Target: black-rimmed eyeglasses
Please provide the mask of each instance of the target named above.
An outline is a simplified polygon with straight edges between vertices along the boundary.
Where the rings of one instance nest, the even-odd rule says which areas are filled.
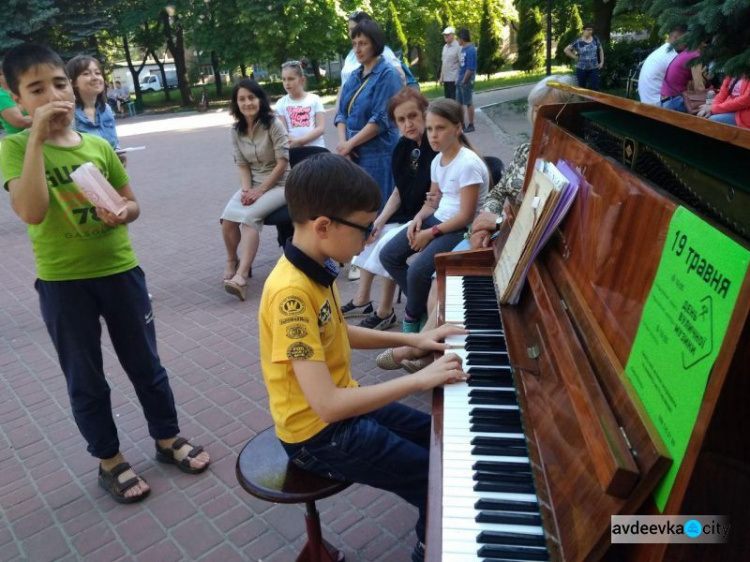
[[[324,215],[329,219],[334,222],[359,230],[364,233],[365,240],[369,239],[369,238],[373,231],[374,227],[374,223],[370,223],[370,224],[366,226],[360,225],[338,217],[329,215]],[[310,220],[316,220],[320,216],[313,216]]]
[[[412,175],[416,175],[418,169],[419,163],[419,159],[421,155],[421,152],[419,148],[414,148],[411,153],[410,159],[410,163],[409,167]]]

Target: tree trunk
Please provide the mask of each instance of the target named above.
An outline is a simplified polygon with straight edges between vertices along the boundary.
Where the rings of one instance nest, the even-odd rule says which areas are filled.
[[[318,60],[314,59],[312,60],[311,61],[312,69],[315,77],[317,81],[320,81],[322,77],[321,75],[320,66]]]
[[[211,57],[211,61],[214,77],[217,97],[220,97],[222,94],[223,85],[220,70],[219,63],[219,59],[217,54],[215,50],[212,50],[210,55]]]
[[[241,62],[239,66],[240,66],[241,73],[242,77],[247,77],[247,67],[245,63],[243,62]]]
[[[187,77],[187,73],[184,46],[184,34],[182,26],[179,24],[173,26],[170,21],[170,17],[166,10],[162,10],[161,15],[167,47],[175,62],[178,85],[181,95],[183,107],[188,107],[195,104]]]
[[[610,40],[612,16],[617,0],[594,0],[593,5],[593,9],[595,33],[602,43],[608,43]]]
[[[165,72],[164,65],[159,59],[156,53],[152,48],[147,51],[148,56],[149,52],[157,65],[159,69],[161,77],[163,90],[165,97],[165,101],[171,101],[170,95]]]
[[[148,53],[146,53],[140,67],[136,70],[133,64],[131,54],[129,48],[129,42],[126,34],[123,37],[123,47],[128,67],[133,78],[135,95],[136,95],[136,101],[139,105],[143,106],[142,94],[140,87],[139,75],[146,63],[148,55]]]

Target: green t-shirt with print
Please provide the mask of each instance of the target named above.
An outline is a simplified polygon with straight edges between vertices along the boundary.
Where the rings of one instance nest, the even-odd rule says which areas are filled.
[[[11,97],[10,93],[0,87],[0,123],[7,134],[13,134],[21,131],[25,129],[15,127],[6,121],[2,116],[2,112],[9,108],[18,107]]]
[[[128,176],[115,152],[105,140],[99,137],[81,133],[81,143],[72,147],[61,147],[44,143],[43,149],[49,198],[49,206],[44,220],[38,225],[27,225],[35,257],[38,278],[47,281],[57,281],[98,278],[126,271],[138,265],[125,224],[114,227],[107,226],[97,217],[95,209],[70,178],[70,174],[83,163],[92,162],[115,189],[120,189],[128,183]],[[9,181],[21,177],[25,152],[29,139],[29,130],[4,138],[0,155],[0,168],[6,189]]]

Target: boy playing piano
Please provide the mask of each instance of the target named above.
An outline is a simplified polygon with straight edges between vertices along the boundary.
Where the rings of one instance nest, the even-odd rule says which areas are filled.
[[[303,469],[338,480],[362,483],[394,492],[420,510],[416,530],[419,541],[411,558],[418,561],[424,557],[425,512],[427,497],[430,415],[395,402],[408,394],[467,379],[456,354],[445,355],[421,371],[372,386],[360,387],[350,373],[350,348],[373,349],[397,345],[411,345],[429,352],[448,348],[438,341],[451,334],[464,332],[448,325],[420,334],[394,334],[345,324],[335,281],[338,271],[336,262],[345,263],[364,249],[380,204],[380,188],[369,175],[346,158],[328,153],[311,157],[294,168],[286,183],[286,198],[295,230],[294,237],[265,283],[259,309],[261,363],[276,432],[292,462]]]

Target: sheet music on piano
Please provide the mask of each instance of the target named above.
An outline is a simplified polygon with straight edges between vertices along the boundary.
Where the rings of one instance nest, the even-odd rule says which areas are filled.
[[[517,304],[529,267],[570,208],[583,178],[570,166],[564,162],[558,162],[562,170],[552,163],[539,159],[535,165],[533,175],[507,241],[500,256],[494,274],[494,278],[501,303]]]

